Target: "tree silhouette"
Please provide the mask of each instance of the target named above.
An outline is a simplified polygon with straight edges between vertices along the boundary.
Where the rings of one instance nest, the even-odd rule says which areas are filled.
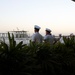
[[[71,0],[74,1],[75,3],[75,0]]]

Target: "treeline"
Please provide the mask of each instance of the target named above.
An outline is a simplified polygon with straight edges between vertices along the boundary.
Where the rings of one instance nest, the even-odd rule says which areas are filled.
[[[24,44],[23,43],[22,41],[17,44],[16,45],[16,41],[14,39],[13,33],[11,38],[9,33],[8,32],[9,44],[8,46],[5,42],[1,42],[0,45],[0,75],[7,75],[5,74],[10,75],[75,75],[75,43],[74,39],[75,40],[73,36],[69,38],[63,37],[65,44],[62,44],[59,42],[53,45],[51,45],[47,43],[45,44],[46,43],[38,44],[34,44],[30,43],[28,46]]]

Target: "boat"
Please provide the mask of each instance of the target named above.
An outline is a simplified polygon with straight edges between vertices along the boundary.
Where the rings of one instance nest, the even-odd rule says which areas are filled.
[[[22,31],[16,30],[18,31],[10,31],[6,32],[7,33],[0,33],[0,41],[3,41],[7,43],[8,44],[9,44],[8,35],[8,32],[10,33],[11,38],[13,33],[14,37],[14,38],[17,44],[21,41],[23,41],[23,44],[28,44],[30,39],[30,36],[26,33],[29,31],[20,30]]]

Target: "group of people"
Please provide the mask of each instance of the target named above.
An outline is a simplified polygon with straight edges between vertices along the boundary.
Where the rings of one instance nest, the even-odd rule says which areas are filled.
[[[54,44],[56,40],[55,41],[55,37],[51,34],[51,30],[48,28],[45,29],[45,33],[46,31],[44,38],[39,32],[39,30],[42,28],[40,26],[36,25],[34,27],[34,32],[36,32],[32,35],[31,40],[33,43],[40,43],[44,42],[47,43]]]

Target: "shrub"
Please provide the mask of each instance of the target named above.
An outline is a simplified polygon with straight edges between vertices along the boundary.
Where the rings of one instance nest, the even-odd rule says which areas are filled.
[[[16,43],[15,39],[14,41],[14,37],[13,33],[11,38],[10,36],[10,33],[8,33],[9,39],[9,44],[8,46],[5,42],[1,42],[0,45],[0,75],[6,75],[4,74],[11,75],[59,75],[57,74],[61,75],[65,75],[63,74],[70,75],[74,75],[75,73],[75,42],[73,36],[71,39],[65,38],[64,39],[65,44],[62,44],[58,42],[57,44],[51,45],[47,43],[47,44],[44,43],[40,44],[35,44],[31,43],[28,45],[23,44],[23,41],[22,41],[17,44]]]

